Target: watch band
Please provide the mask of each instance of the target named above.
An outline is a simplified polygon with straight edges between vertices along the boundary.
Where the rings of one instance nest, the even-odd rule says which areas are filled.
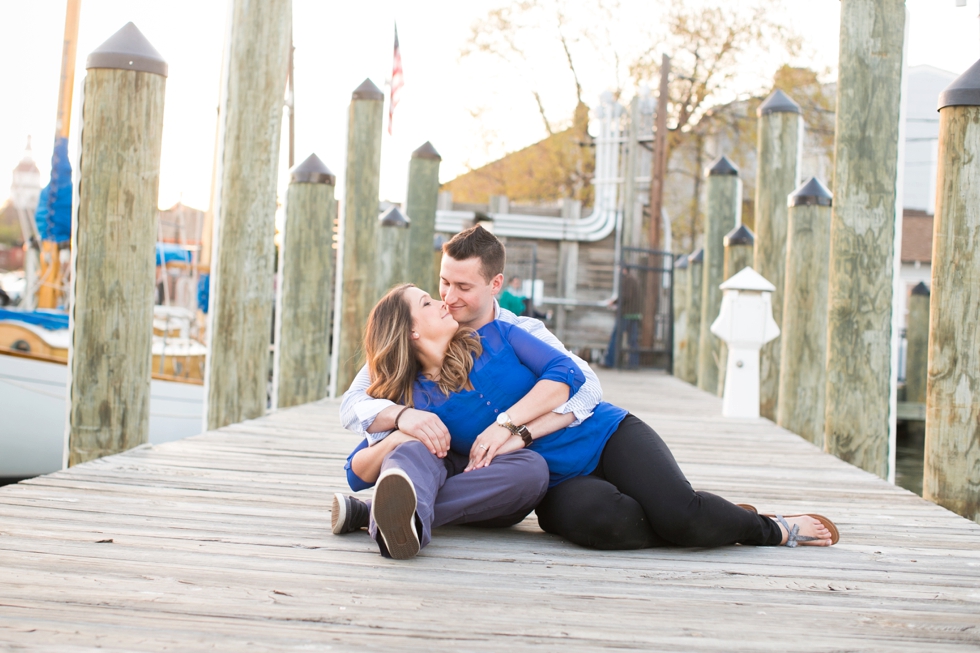
[[[506,429],[514,435],[520,436],[517,425],[516,427],[512,422],[507,422],[502,424],[498,424]]]
[[[533,441],[532,435],[526,425],[520,425],[513,430],[514,434],[522,438],[524,444],[526,448],[531,445]]]

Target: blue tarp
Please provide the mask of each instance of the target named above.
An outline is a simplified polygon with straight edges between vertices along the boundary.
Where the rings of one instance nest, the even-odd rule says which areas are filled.
[[[191,263],[192,259],[191,252],[177,244],[157,242],[156,245],[156,265],[159,266],[164,263],[177,262]]]
[[[198,293],[197,291],[198,305],[199,309],[206,314],[208,313],[209,303],[210,280],[208,274],[200,274],[198,282]]]
[[[26,311],[10,310],[0,308],[0,321],[11,320],[15,320],[41,327],[48,330],[68,329],[69,324],[69,318],[67,314],[59,311],[44,310]]]
[[[68,154],[68,138],[56,138],[54,152],[52,156],[50,183],[42,189],[35,218],[41,239],[60,243],[71,239],[72,199],[72,172]]]

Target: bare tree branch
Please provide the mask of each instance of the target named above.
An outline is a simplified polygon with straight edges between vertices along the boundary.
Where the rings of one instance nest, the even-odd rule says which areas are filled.
[[[558,31],[560,40],[565,53],[569,68],[573,77],[576,89],[577,104],[583,103],[582,94],[582,86],[580,82],[563,28],[565,23],[565,16],[559,8],[556,13]]]
[[[537,90],[532,90],[532,93],[536,101],[540,115],[543,121],[545,128],[549,135],[553,135],[554,132],[550,123],[546,115],[546,112],[542,102],[540,94]]]

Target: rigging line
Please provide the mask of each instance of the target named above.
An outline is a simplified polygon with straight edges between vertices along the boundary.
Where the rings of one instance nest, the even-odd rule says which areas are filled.
[[[25,384],[14,381],[6,377],[0,376],[0,382],[6,383],[13,386],[32,392],[57,399],[64,401],[65,399],[65,394],[58,394],[35,388]]]
[[[8,374],[0,374],[0,379],[7,379],[17,381],[22,381],[42,385],[46,385],[63,388],[65,387],[65,383],[38,379],[33,379],[24,377],[7,375]]]

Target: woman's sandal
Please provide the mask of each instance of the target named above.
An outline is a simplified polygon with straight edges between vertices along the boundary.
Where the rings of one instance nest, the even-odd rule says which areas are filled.
[[[766,514],[765,517],[774,518],[788,531],[788,538],[784,546],[791,547],[797,547],[799,542],[815,541],[823,538],[799,535],[799,524],[794,524],[791,528],[782,515],[778,515]],[[817,520],[829,530],[831,534],[831,545],[835,544],[840,540],[839,532],[836,526],[830,519],[818,514],[807,513],[803,514],[787,515],[788,518],[807,516],[811,517]]]

